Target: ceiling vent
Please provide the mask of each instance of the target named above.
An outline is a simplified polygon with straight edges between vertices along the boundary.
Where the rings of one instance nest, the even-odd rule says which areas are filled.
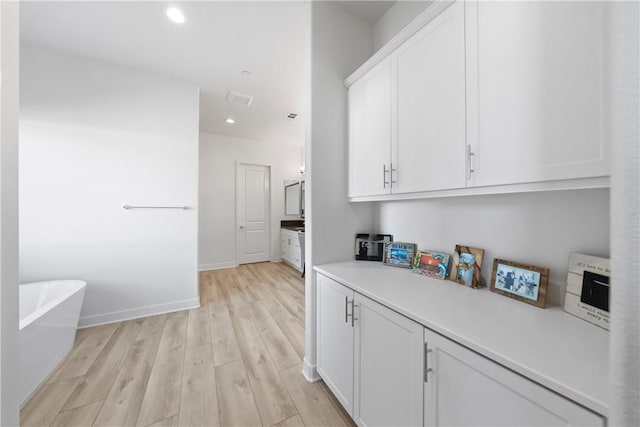
[[[248,107],[251,106],[252,102],[253,102],[255,97],[229,90],[227,94],[227,100],[230,102],[243,105]]]
[[[289,112],[284,118],[286,120],[292,121],[297,118],[298,114],[293,112]]]

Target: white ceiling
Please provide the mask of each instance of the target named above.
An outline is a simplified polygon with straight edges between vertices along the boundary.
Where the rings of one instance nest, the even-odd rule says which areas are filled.
[[[170,3],[158,1],[126,2],[61,2],[53,1],[39,2],[23,1],[21,5],[21,42],[64,51],[81,56],[146,70],[197,84],[201,87],[200,127],[202,131],[244,138],[299,145],[304,143],[304,108],[306,104],[306,34],[308,23],[307,4],[300,2],[243,1],[185,2],[177,3],[187,17],[183,25],[174,24],[165,17],[164,10]],[[255,96],[252,107],[232,104],[225,100],[228,89]],[[295,121],[287,121],[282,118],[289,112],[301,113]],[[231,115],[236,121],[235,125],[226,124],[224,120]],[[249,75],[242,74],[243,70],[251,71]]]

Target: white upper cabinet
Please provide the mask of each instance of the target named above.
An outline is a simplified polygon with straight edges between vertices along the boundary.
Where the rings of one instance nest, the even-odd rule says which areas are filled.
[[[609,175],[606,136],[606,66],[607,2],[592,1],[486,2],[466,3],[468,135],[471,157],[469,186],[483,186],[605,176]]]
[[[390,61],[388,58],[378,65],[349,88],[349,197],[389,194],[391,188],[389,167],[391,152],[391,72]]]
[[[607,141],[608,94],[610,90],[607,71],[608,5],[607,1],[460,1],[437,1],[345,81],[349,87],[350,140],[350,197],[354,200],[373,200],[557,189],[607,187],[609,173],[609,149]]]
[[[465,59],[464,2],[458,1],[448,8],[402,45],[394,54],[397,66],[396,86],[397,90],[397,112],[395,121],[397,134],[392,154],[393,176],[392,193],[402,193],[459,188],[465,187]]]

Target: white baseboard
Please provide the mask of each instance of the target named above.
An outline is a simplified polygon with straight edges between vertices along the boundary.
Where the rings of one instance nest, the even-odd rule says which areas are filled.
[[[185,310],[200,307],[199,298],[186,300],[136,308],[101,314],[80,317],[78,329],[112,323],[166,313]]]
[[[283,262],[283,259],[281,258],[273,258],[275,259],[271,259],[270,262],[274,263]]]
[[[198,268],[198,272],[205,271],[221,269],[238,267],[238,264],[234,261],[230,261],[232,262],[227,262],[208,264],[199,265]]]
[[[307,381],[312,383],[321,380],[321,378],[317,371],[316,366],[313,366],[309,364],[306,358],[304,358],[303,363],[303,365],[302,374]]]

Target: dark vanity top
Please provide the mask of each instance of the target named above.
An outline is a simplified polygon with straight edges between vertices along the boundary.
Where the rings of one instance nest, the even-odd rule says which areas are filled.
[[[281,220],[281,228],[283,228],[295,231],[300,231],[304,232],[304,227],[305,225],[304,220]]]

